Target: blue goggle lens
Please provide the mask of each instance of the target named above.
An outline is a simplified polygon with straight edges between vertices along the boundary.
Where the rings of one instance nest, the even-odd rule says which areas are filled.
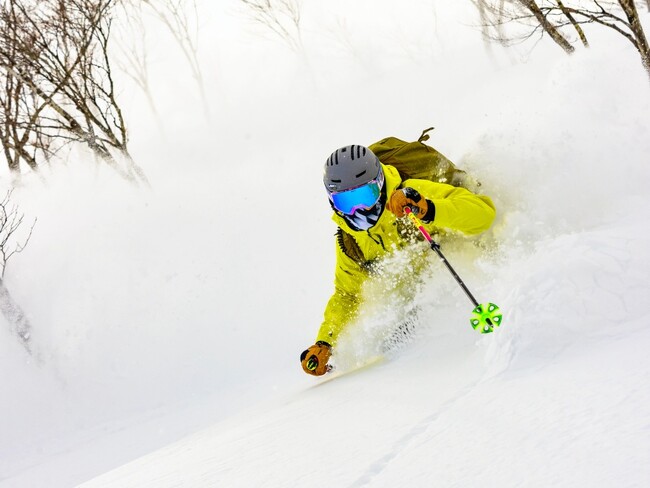
[[[353,189],[331,194],[330,197],[335,208],[345,214],[352,214],[359,209],[368,209],[374,206],[380,198],[382,183],[379,178],[359,187]]]

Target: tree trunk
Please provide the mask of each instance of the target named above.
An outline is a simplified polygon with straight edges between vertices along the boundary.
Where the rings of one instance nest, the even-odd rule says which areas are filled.
[[[618,1],[627,17],[632,32],[635,39],[635,45],[642,59],[642,63],[648,74],[650,77],[650,47],[643,28],[635,5],[633,0],[618,0]]]
[[[563,0],[557,0],[558,6],[563,13],[571,23],[574,27],[578,34],[584,46],[588,48],[589,44],[582,28],[577,22],[575,18],[571,13],[566,7],[562,1]]]
[[[563,35],[559,31],[546,17],[540,8],[534,0],[518,0],[521,4],[531,11],[542,27],[557,44],[568,54],[573,53],[575,49]]]
[[[13,299],[3,281],[0,277],[0,312],[5,317],[9,324],[13,333],[17,336],[24,348],[30,353],[30,347],[31,325],[21,308]]]

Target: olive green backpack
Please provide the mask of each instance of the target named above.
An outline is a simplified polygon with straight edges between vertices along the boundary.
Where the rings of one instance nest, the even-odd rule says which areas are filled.
[[[389,137],[368,146],[371,151],[378,157],[383,164],[391,165],[397,169],[403,180],[410,179],[422,179],[466,188],[473,191],[479,186],[478,182],[464,171],[459,169],[448,159],[434,148],[423,143],[429,139],[428,134],[434,127],[424,130],[418,140],[414,142],[406,142],[394,137]]]

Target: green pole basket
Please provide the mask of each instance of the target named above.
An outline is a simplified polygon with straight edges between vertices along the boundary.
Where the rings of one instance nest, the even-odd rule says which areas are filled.
[[[502,315],[498,306],[493,303],[487,303],[483,304],[480,304],[473,309],[470,323],[474,330],[484,334],[493,332],[494,328],[500,326],[502,319]]]

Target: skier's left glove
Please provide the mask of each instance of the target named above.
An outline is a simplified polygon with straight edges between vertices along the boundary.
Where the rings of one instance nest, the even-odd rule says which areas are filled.
[[[387,204],[387,208],[398,217],[403,217],[405,213],[404,209],[408,207],[423,221],[427,223],[432,222],[435,217],[435,207],[432,201],[427,200],[420,195],[418,191],[409,187],[396,190],[391,196]]]
[[[331,367],[328,363],[329,359],[331,356],[331,346],[326,342],[322,341],[318,341],[302,353],[300,357],[302,368],[307,373],[316,376],[320,376],[331,370]]]

